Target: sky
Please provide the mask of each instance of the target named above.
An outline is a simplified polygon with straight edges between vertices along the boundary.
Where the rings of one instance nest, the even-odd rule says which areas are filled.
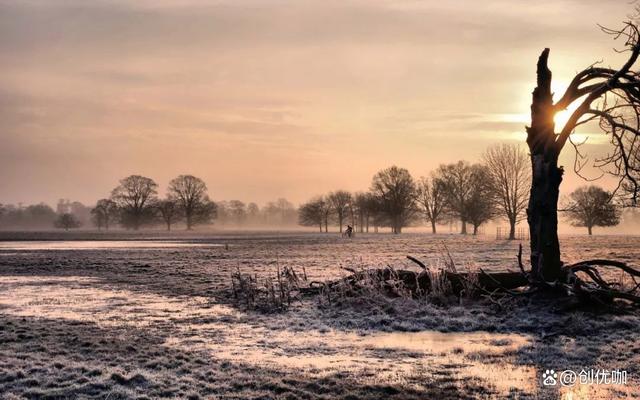
[[[550,63],[558,96],[576,72],[597,61],[616,68],[623,60],[612,48],[623,46],[601,32],[597,24],[618,28],[634,8],[625,0],[488,0],[484,1],[295,0],[0,0],[0,203],[54,202],[63,197],[89,204],[109,195],[120,179],[133,173],[148,176],[158,182],[162,196],[169,181],[179,174],[192,174],[206,180],[212,200],[237,199],[262,203],[283,196],[296,203],[334,189],[367,190],[376,171],[394,164],[408,169],[416,177],[427,174],[441,163],[478,159],[488,146],[501,142],[524,143],[537,57],[544,47],[551,47]],[[588,125],[578,135],[589,138],[584,149],[593,156],[607,151],[607,138]],[[563,194],[584,183],[572,173],[573,153],[567,148],[561,160],[567,168]],[[596,171],[585,170],[590,178],[598,175]]]

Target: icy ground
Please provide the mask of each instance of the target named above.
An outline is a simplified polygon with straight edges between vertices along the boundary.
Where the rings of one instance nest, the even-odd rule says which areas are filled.
[[[522,303],[501,308],[473,302],[443,307],[407,299],[380,302],[356,301],[329,306],[312,298],[297,302],[285,313],[267,314],[243,310],[229,302],[230,274],[238,268],[264,277],[279,267],[290,266],[314,280],[332,279],[348,273],[340,267],[362,268],[392,265],[397,268],[415,268],[404,259],[409,253],[434,266],[443,264],[445,245],[460,268],[514,269],[518,243],[452,235],[406,234],[398,236],[369,234],[349,240],[330,235],[291,233],[245,233],[210,235],[52,234],[1,234],[0,248],[0,397],[9,399],[142,398],[345,398],[449,399],[472,398],[632,398],[640,396],[640,313],[595,315],[581,312],[563,313]],[[638,265],[640,238],[618,236],[562,237],[565,259],[616,258]],[[567,387],[544,387],[541,383],[542,370],[620,369],[628,371],[628,385],[590,385]],[[50,239],[74,240],[49,244]]]

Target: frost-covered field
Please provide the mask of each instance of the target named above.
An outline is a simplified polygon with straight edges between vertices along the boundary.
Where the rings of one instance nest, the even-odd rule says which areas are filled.
[[[356,268],[378,267],[415,268],[404,259],[408,253],[433,266],[443,265],[446,245],[459,268],[515,269],[518,243],[454,235],[402,234],[360,235],[351,240],[332,235],[293,233],[160,234],[0,233],[0,300],[0,391],[2,398],[56,399],[63,398],[352,398],[558,398],[619,398],[640,396],[640,314],[601,315],[557,312],[521,302],[501,309],[481,301],[443,307],[404,298],[371,302],[365,299],[329,305],[311,297],[295,303],[288,312],[267,314],[242,310],[230,302],[230,276],[236,269],[264,276],[273,275],[278,267],[292,267],[312,280],[334,279],[348,273],[341,267]],[[562,237],[566,261],[590,258],[617,258],[638,265],[640,238],[618,236]],[[628,371],[628,385],[595,385],[545,388],[541,384],[542,370],[620,369]],[[51,238],[73,241],[50,243]]]

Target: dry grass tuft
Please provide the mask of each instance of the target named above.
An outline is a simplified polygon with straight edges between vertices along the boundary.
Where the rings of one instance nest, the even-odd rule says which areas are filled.
[[[301,278],[292,267],[286,267],[281,268],[277,265],[274,277],[271,275],[260,280],[256,274],[241,273],[239,266],[236,271],[231,274],[231,279],[233,295],[234,300],[248,309],[266,312],[279,312],[287,310],[293,301],[299,298],[300,294],[300,288],[307,279],[304,269]]]

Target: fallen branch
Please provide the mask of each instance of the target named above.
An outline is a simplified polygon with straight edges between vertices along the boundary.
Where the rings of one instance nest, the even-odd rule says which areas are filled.
[[[420,266],[421,268],[425,270],[427,269],[426,265],[416,258],[409,255],[407,255],[406,258]]]

